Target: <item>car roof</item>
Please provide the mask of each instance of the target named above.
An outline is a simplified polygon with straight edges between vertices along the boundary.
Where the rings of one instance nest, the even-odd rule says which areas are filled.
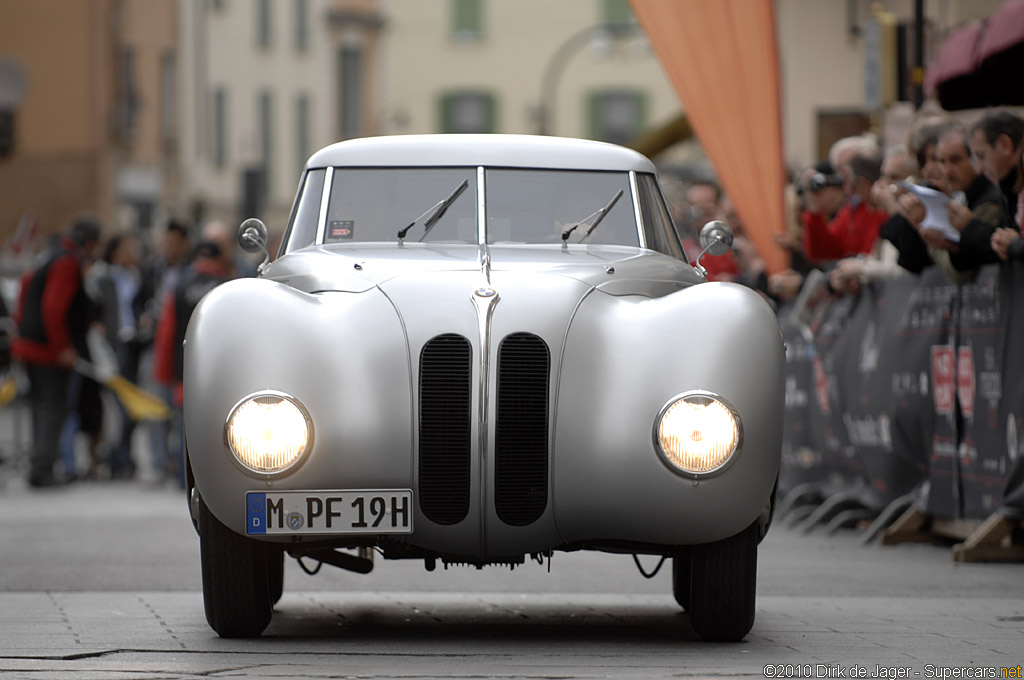
[[[656,172],[653,163],[641,154],[621,146],[588,140],[530,135],[498,134],[437,134],[433,135],[401,135],[361,138],[341,142],[328,146],[313,154],[305,166],[310,169],[332,166],[391,167],[408,167],[473,166]]]

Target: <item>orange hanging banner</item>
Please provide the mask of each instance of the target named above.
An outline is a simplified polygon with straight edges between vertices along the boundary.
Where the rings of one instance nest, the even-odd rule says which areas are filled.
[[[773,242],[773,235],[785,231],[784,193],[786,176],[783,160],[779,68],[773,0],[629,0],[680,99],[688,119],[715,169],[725,192],[730,196],[746,230],[771,274],[789,266],[784,252]]]

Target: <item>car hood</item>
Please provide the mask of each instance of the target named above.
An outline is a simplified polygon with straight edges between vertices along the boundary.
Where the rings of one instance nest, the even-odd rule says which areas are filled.
[[[382,244],[337,245],[305,248],[283,256],[269,266],[263,276],[309,293],[330,292],[361,292],[406,278],[425,284],[432,274],[463,272],[479,276],[500,273],[565,277],[614,295],[639,295],[657,297],[702,281],[702,277],[686,263],[653,251],[632,247],[612,246],[507,244],[484,246],[453,244]]]

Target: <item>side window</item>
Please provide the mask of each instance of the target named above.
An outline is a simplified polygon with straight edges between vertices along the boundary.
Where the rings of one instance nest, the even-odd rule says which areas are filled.
[[[637,177],[643,226],[648,247],[653,250],[669,255],[683,261],[687,259],[656,179],[652,174],[638,174]]]
[[[282,242],[286,244],[284,252],[290,252],[311,245],[315,242],[326,171],[325,169],[310,170],[306,175],[301,192],[297,200],[287,232]]]

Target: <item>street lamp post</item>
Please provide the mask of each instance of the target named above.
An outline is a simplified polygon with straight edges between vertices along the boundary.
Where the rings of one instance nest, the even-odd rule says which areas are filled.
[[[553,134],[556,90],[557,84],[569,61],[576,52],[590,42],[594,36],[603,33],[615,37],[622,37],[640,29],[639,25],[634,23],[623,23],[619,24],[600,24],[588,27],[572,35],[558,47],[546,64],[542,78],[540,102],[537,111],[538,134],[545,135]]]

